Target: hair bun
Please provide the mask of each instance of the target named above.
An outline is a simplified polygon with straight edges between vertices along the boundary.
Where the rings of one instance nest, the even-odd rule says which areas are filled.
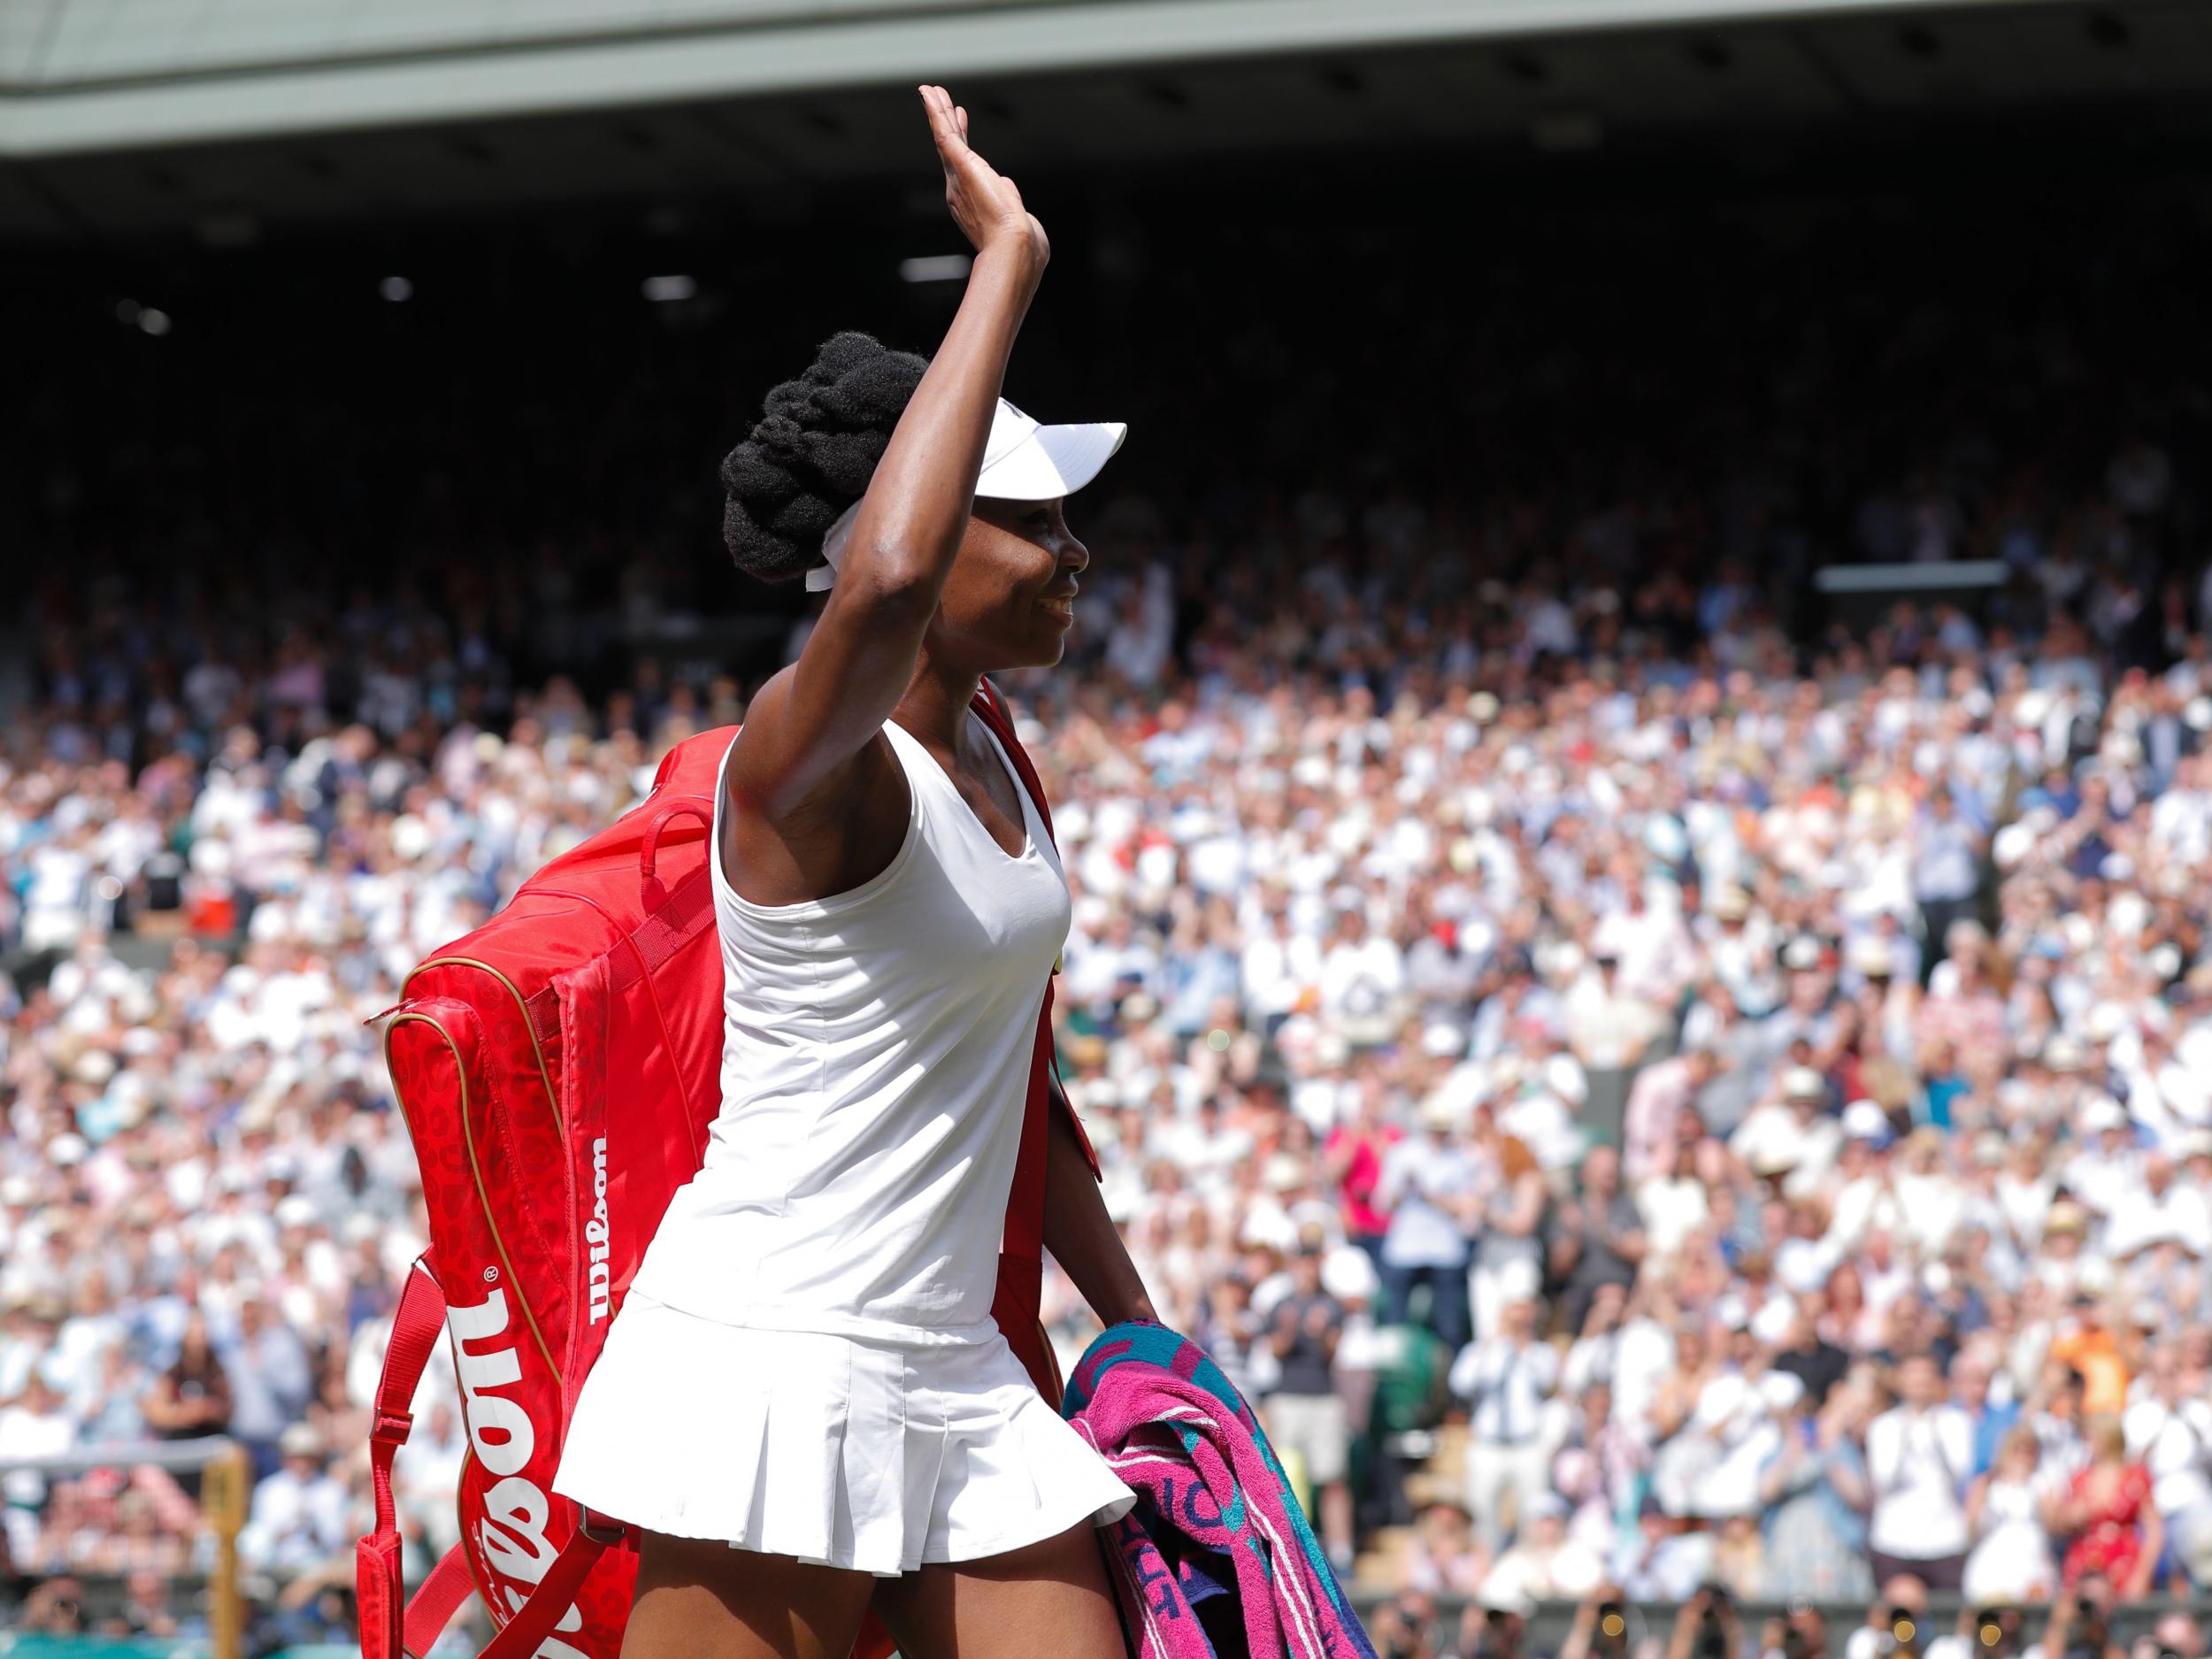
[[[764,581],[791,580],[820,562],[822,538],[839,516],[864,494],[895,426],[928,365],[918,355],[888,349],[866,334],[846,330],[825,342],[804,376],[773,387],[764,400],[764,417],[749,436],[725,457],[719,472],[726,492],[724,537],[737,567]]]

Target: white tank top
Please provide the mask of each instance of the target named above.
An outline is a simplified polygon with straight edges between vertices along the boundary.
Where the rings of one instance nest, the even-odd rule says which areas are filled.
[[[929,751],[893,721],[882,727],[907,779],[911,807],[904,841],[887,869],[861,887],[824,900],[764,907],[738,896],[715,856],[709,860],[726,983],[722,1099],[701,1171],[676,1194],[633,1283],[655,1301],[718,1322],[919,1343],[981,1342],[996,1332],[989,1316],[1044,985],[1069,931],[1070,900],[1058,854],[1002,749],[990,740],[1020,795],[1027,841],[1019,857],[1000,848]],[[720,848],[723,790],[718,778],[713,847]]]

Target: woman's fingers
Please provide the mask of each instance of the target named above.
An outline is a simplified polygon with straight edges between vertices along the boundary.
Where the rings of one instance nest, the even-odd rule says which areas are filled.
[[[964,112],[956,110],[946,90],[941,87],[925,86],[919,89],[933,138],[941,150],[953,142],[964,143],[965,124]]]

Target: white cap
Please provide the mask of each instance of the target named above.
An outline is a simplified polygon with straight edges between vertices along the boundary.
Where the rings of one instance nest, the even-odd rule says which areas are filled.
[[[1826,1095],[1826,1083],[1821,1073],[1810,1067],[1793,1066],[1786,1070],[1781,1079],[1781,1094],[1785,1099],[1821,1099]]]
[[[1028,503],[1059,500],[1091,482],[1125,439],[1126,424],[1116,422],[1043,426],[1002,397],[996,406],[974,493],[977,498]],[[805,585],[810,592],[831,588],[860,503],[856,502],[833,525],[824,538],[825,564],[808,572]]]
[[[1841,1118],[1841,1126],[1847,1138],[1885,1142],[1894,1137],[1893,1126],[1887,1115],[1878,1103],[1870,1099],[1859,1099],[1847,1106]]]
[[[2083,1103],[2079,1114],[2079,1126],[2084,1133],[2098,1133],[2126,1127],[2129,1120],[2126,1111],[2108,1094],[2098,1094],[2091,1096]]]

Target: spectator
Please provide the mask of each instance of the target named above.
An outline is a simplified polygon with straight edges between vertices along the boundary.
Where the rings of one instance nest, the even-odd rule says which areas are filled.
[[[2048,1507],[2055,1531],[2070,1537],[2062,1565],[2063,1583],[2070,1589],[2093,1573],[2124,1596],[2140,1597],[2150,1590],[2164,1545],[2164,1526],[2154,1501],[2151,1476],[2145,1465],[2129,1459],[2122,1421],[2108,1414],[2094,1414],[2086,1425],[2089,1463],[2075,1473],[2062,1493],[2053,1493]]]
[[[1866,1391],[1853,1386],[1820,1395],[1801,1388],[1777,1447],[1760,1471],[1759,1495],[1766,1509],[1763,1594],[1767,1600],[1851,1601],[1870,1594],[1873,1587],[1866,1555],[1867,1514],[1873,1502],[1870,1482],[1858,1443],[1868,1417]]]
[[[1889,1576],[1879,1585],[1875,1601],[1869,1609],[1863,1624],[1846,1639],[1842,1659],[1875,1659],[1883,1655],[1919,1651],[1929,1646],[1935,1632],[1928,1628],[1928,1585],[1909,1572]]]
[[[1907,1357],[1897,1368],[1898,1403],[1868,1425],[1868,1462],[1874,1502],[1868,1538],[1872,1568],[1878,1578],[1913,1578],[1926,1586],[1955,1593],[1960,1587],[1970,1535],[1962,1498],[1972,1463],[1972,1428],[1962,1412],[1942,1400],[1940,1372],[1932,1356]]]
[[[1392,1220],[1380,1253],[1388,1323],[1403,1325],[1410,1316],[1416,1289],[1427,1291],[1426,1321],[1450,1352],[1466,1340],[1468,1317],[1463,1289],[1471,1247],[1460,1217],[1477,1189],[1477,1166],[1453,1134],[1457,1119],[1448,1102],[1433,1095],[1421,1105],[1420,1133],[1394,1146],[1385,1158],[1377,1189],[1379,1202],[1392,1211]]]
[[[236,1333],[219,1352],[219,1363],[230,1389],[229,1428],[251,1455],[257,1479],[273,1476],[280,1456],[279,1442],[286,1427],[301,1420],[313,1391],[313,1380],[304,1348],[291,1329],[274,1321],[262,1292],[250,1287],[238,1304]]]
[[[1620,1156],[1608,1146],[1594,1147],[1582,1163],[1576,1201],[1560,1207],[1550,1222],[1549,1268],[1552,1277],[1563,1285],[1559,1306],[1564,1327],[1580,1333],[1601,1286],[1617,1286],[1624,1293],[1633,1285],[1647,1248],[1640,1213],[1620,1184]]]
[[[42,1366],[32,1372],[18,1399],[0,1409],[0,1466],[13,1461],[61,1456],[73,1449],[76,1436],[74,1422],[66,1410],[62,1394],[50,1382]],[[49,1481],[35,1469],[13,1468],[0,1475],[0,1499],[4,1499],[9,1552],[17,1561],[28,1561],[36,1557],[40,1511],[48,1498]]]
[[[2101,1573],[2086,1571],[2072,1586],[2073,1594],[2056,1597],[2039,1645],[2040,1659],[2120,1659],[2124,1651],[2113,1639],[2109,1619],[2115,1598],[2114,1586]]]
[[[1538,1491],[1517,1519],[1514,1543],[1499,1555],[1484,1584],[1486,1592],[1540,1601],[1578,1600],[1598,1586],[1604,1577],[1604,1563],[1594,1552],[1571,1536],[1567,1526],[1568,1507],[1554,1492]]]
[[[2044,1517],[2049,1507],[2051,1483],[2039,1471],[2041,1450],[2032,1430],[2016,1426],[2005,1434],[1991,1470],[1975,1479],[1967,1498],[1967,1517],[1974,1542],[1962,1573],[1962,1594],[1969,1602],[1980,1606],[2021,1606],[2047,1601],[2058,1586],[2058,1572]]]
[[[280,1467],[256,1483],[246,1523],[237,1540],[241,1561],[258,1571],[278,1578],[326,1570],[334,1557],[349,1552],[353,1539],[345,1487],[325,1470],[326,1455],[319,1434],[305,1424],[293,1424],[280,1436]]]
[[[1276,1363],[1274,1385],[1264,1399],[1268,1427],[1278,1449],[1297,1456],[1307,1484],[1317,1495],[1324,1543],[1334,1565],[1348,1571],[1352,1555],[1352,1515],[1348,1478],[1350,1433],[1346,1402],[1334,1377],[1334,1359],[1345,1323],[1344,1305],[1322,1286],[1322,1244],[1310,1235],[1301,1241],[1292,1257],[1293,1287],[1273,1305],[1265,1320],[1266,1340]]]
[[[155,1437],[165,1440],[184,1440],[221,1434],[228,1425],[231,1409],[230,1384],[220,1360],[216,1356],[204,1316],[196,1310],[189,1317],[175,1360],[157,1376],[142,1404],[146,1424]]]
[[[1517,1528],[1525,1521],[1536,1501],[1548,1491],[1549,1465],[1561,1434],[1555,1408],[1560,1366],[1556,1351],[1535,1337],[1536,1303],[1523,1298],[1504,1304],[1498,1331],[1467,1345],[1454,1362],[1449,1380],[1454,1394],[1469,1403],[1471,1437],[1467,1454],[1468,1506],[1486,1542],[1495,1548],[1506,1536],[1505,1517],[1509,1513]]]

